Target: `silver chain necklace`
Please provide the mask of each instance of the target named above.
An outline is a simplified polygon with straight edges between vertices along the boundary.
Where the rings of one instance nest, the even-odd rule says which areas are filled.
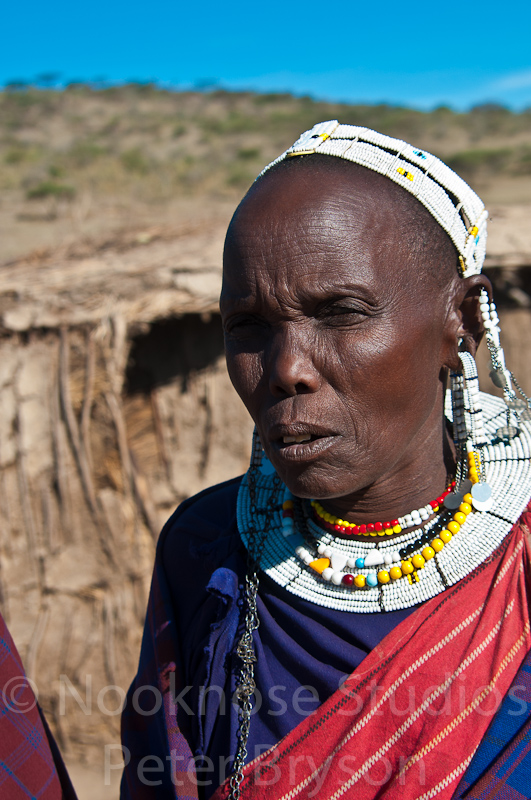
[[[274,487],[269,498],[266,513],[266,521],[260,534],[253,523],[257,518],[255,469],[251,468],[248,473],[248,481],[251,506],[251,518],[253,522],[249,530],[249,546],[247,550],[247,569],[245,581],[245,608],[244,631],[238,643],[236,651],[242,662],[237,681],[236,695],[239,706],[239,726],[237,735],[238,741],[232,774],[229,781],[230,789],[228,800],[238,800],[241,796],[241,785],[244,776],[243,771],[247,757],[247,747],[253,706],[252,697],[256,687],[254,676],[254,665],[256,658],[253,637],[254,631],[258,629],[260,623],[257,611],[257,598],[259,582],[258,571],[263,548],[273,514],[277,506],[282,485],[280,479],[275,475]]]

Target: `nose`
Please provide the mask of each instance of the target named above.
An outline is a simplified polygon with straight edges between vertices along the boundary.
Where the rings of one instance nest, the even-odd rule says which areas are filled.
[[[267,359],[267,365],[270,391],[274,396],[280,398],[319,391],[321,383],[321,376],[315,362],[315,343],[302,326],[293,323],[285,324],[277,330],[270,347]]]

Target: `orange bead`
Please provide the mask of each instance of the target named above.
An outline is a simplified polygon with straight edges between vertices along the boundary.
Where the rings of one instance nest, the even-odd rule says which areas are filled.
[[[282,506],[283,510],[292,510],[294,507],[293,501],[289,500],[287,500],[283,502]]]
[[[330,566],[330,559],[326,558],[320,558],[311,562],[309,565],[313,570],[320,574],[322,574],[324,570]]]

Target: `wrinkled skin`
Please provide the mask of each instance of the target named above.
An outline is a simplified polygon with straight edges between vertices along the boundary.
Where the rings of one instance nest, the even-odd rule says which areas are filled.
[[[411,267],[403,233],[404,225],[397,203],[382,190],[382,179],[373,180],[370,172],[353,182],[348,172],[331,175],[303,170],[268,175],[251,192],[237,210],[227,234],[221,307],[230,378],[257,426],[263,446],[279,475],[297,497],[320,499],[330,512],[361,522],[398,516],[428,502],[442,492],[455,465],[452,445],[443,420],[443,398],[447,368],[458,368],[458,339],[463,336],[473,351],[479,337],[476,295],[488,281],[478,276],[464,281],[452,273],[444,292],[421,267]],[[284,444],[284,436],[312,435],[311,442]]]

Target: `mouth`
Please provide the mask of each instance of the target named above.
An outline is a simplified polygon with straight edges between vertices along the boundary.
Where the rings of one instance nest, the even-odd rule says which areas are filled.
[[[308,442],[313,441],[321,437],[318,437],[312,434],[304,434],[300,435],[289,435],[283,436],[279,444],[282,447],[286,445],[307,443]]]
[[[279,426],[270,432],[269,441],[277,456],[286,461],[303,461],[315,458],[335,443],[339,437],[335,432],[307,427],[305,431],[303,426]]]

